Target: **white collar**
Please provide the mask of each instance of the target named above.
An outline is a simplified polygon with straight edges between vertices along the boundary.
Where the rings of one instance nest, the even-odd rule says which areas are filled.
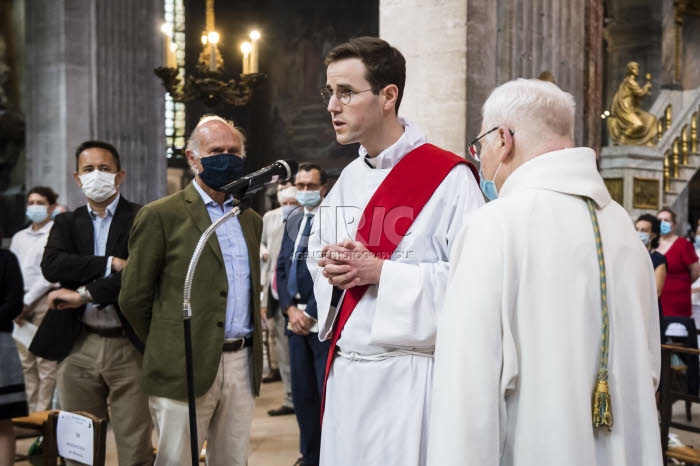
[[[535,157],[517,168],[507,179],[499,191],[499,198],[529,188],[549,190],[572,195],[589,197],[600,207],[604,207],[612,200],[602,178],[597,170],[595,153],[592,149],[585,147],[577,147],[550,152]]]
[[[425,135],[420,127],[415,123],[399,116],[399,120],[404,127],[404,131],[398,140],[375,157],[370,158],[366,149],[361,145],[359,149],[359,154],[363,161],[363,165],[373,168],[386,169],[390,169],[398,163],[406,154],[427,142]]]

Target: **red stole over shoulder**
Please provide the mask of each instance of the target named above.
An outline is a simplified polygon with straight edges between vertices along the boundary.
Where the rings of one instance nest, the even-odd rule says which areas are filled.
[[[371,252],[382,259],[389,260],[403,237],[435,191],[452,169],[459,164],[466,164],[471,170],[478,183],[478,172],[473,165],[457,155],[430,144],[424,144],[405,155],[390,172],[378,188],[365,208],[354,240],[363,244]],[[369,286],[369,284],[348,289],[341,304],[333,332],[326,367],[323,398],[321,406],[321,419],[323,419],[326,386],[335,355],[335,351],[343,329],[349,318]]]

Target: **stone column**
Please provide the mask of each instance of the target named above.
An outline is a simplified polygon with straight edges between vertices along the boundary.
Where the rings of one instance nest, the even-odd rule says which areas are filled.
[[[27,185],[43,184],[51,186],[60,193],[60,202],[74,208],[84,203],[84,197],[73,180],[75,168],[74,150],[83,140],[98,139],[114,144],[119,152],[127,175],[121,191],[129,200],[145,203],[163,196],[166,186],[166,165],[164,137],[164,93],[152,70],[162,62],[162,43],[159,28],[163,15],[163,0],[26,0],[26,75],[27,123]]]
[[[399,110],[399,114],[417,122],[426,133],[430,142],[464,156],[466,145],[466,130],[467,53],[466,20],[467,4],[462,0],[380,0],[379,29],[381,37],[400,50],[407,60],[407,80],[403,99]]]
[[[494,87],[516,77],[535,78],[544,70],[552,72],[559,86],[573,95],[577,103],[575,142],[583,143],[584,78],[586,69],[585,51],[586,7],[591,0],[503,0],[498,2],[439,0],[381,0],[380,5],[380,36],[399,48],[407,58],[407,85],[401,114],[418,121],[428,134],[431,141],[463,155],[469,140],[480,131],[482,105]]]

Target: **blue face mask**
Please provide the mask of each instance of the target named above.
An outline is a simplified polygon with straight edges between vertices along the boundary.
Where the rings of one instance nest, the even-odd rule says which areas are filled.
[[[694,243],[696,248],[700,248],[700,235],[696,235],[694,239]]]
[[[495,180],[497,173],[500,168],[502,163],[497,167],[493,180],[486,180],[483,175],[482,170],[480,164],[479,172],[480,184],[480,188],[486,197],[490,200],[494,200],[498,198],[498,192],[495,184]]]
[[[647,246],[648,245],[650,241],[650,237],[649,233],[645,232],[638,232],[639,239],[640,239],[645,246]]]
[[[296,197],[301,206],[311,208],[317,206],[321,201],[321,195],[320,190],[315,191],[305,190],[297,190]]]
[[[671,223],[663,220],[660,223],[660,231],[661,235],[665,235],[671,233],[672,225]]]
[[[27,207],[26,212],[26,216],[34,223],[40,223],[47,219],[48,215],[47,206],[43,205],[31,205]]]
[[[201,158],[200,160],[203,168],[202,172],[198,173],[201,180],[209,187],[219,192],[222,187],[240,178],[245,175],[244,160],[240,157],[233,154],[220,154]]]

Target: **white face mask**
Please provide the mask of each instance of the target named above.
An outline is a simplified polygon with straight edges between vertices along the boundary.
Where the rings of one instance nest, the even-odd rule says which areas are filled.
[[[118,191],[115,185],[115,180],[116,174],[95,170],[79,177],[82,184],[81,188],[86,197],[96,202],[100,203],[106,200]]]

